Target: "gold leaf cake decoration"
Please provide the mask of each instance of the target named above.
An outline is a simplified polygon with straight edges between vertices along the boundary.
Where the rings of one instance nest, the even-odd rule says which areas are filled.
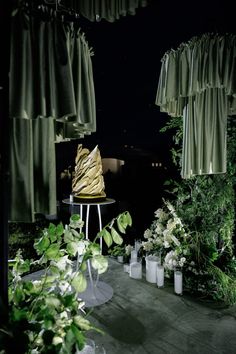
[[[77,154],[75,160],[75,167],[72,182],[72,193],[75,201],[90,201],[92,202],[104,200],[106,198],[104,181],[103,174],[101,157],[100,152],[97,145],[91,152],[86,148],[83,148],[82,144],[78,144],[77,150]]]

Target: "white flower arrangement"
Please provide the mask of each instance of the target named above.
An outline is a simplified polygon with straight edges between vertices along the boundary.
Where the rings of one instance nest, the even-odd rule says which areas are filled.
[[[161,254],[162,261],[165,269],[167,273],[179,267],[183,267],[186,265],[188,256],[190,255],[190,249],[189,236],[185,229],[172,204],[168,201],[163,200],[164,204],[162,208],[157,209],[154,214],[155,218],[150,227],[144,231],[144,237],[145,241],[142,242],[142,247],[145,252],[154,254],[157,253]]]

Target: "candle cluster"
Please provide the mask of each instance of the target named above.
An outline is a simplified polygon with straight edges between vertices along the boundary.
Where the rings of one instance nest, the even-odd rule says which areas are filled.
[[[152,254],[145,257],[146,273],[146,281],[157,285],[158,288],[164,288],[165,270],[164,264],[161,264],[161,253],[158,255],[154,255]],[[132,248],[130,252],[130,262],[124,265],[124,272],[127,272],[131,278],[136,279],[142,279],[142,260],[139,260],[139,251],[142,245],[140,241],[135,241],[135,245]],[[174,270],[174,292],[178,295],[182,295],[183,291],[183,275],[181,270]]]

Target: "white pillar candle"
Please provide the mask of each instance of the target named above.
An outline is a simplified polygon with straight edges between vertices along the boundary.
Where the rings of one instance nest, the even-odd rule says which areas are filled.
[[[117,256],[117,259],[119,263],[123,263],[124,259],[122,258],[124,258],[123,255],[121,256]]]
[[[130,264],[124,264],[124,272],[130,273]]]
[[[137,253],[138,253],[141,247],[141,242],[139,240],[135,240],[135,243],[134,248]]]
[[[157,281],[157,265],[159,262],[159,257],[152,255],[150,255],[146,257],[146,280],[151,283],[156,283]]]
[[[181,295],[182,295],[183,289],[183,275],[181,271],[175,271],[174,274],[174,290],[176,294]]]
[[[72,204],[74,199],[73,194],[71,194],[70,193],[70,195],[69,199]]]
[[[158,288],[163,287],[164,287],[164,269],[163,265],[158,264],[157,267],[157,284]]]
[[[137,261],[137,251],[136,250],[132,250],[131,253],[130,263],[138,262]]]
[[[142,279],[142,266],[141,262],[135,262],[130,264],[130,277],[136,279]]]

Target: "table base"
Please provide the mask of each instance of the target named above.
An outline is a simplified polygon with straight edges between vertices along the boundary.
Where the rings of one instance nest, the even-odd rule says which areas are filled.
[[[79,294],[79,298],[83,300],[85,303],[85,307],[94,307],[103,304],[111,299],[113,295],[113,290],[111,286],[102,281],[98,281],[95,285],[88,281],[86,290],[84,292],[80,293]]]

